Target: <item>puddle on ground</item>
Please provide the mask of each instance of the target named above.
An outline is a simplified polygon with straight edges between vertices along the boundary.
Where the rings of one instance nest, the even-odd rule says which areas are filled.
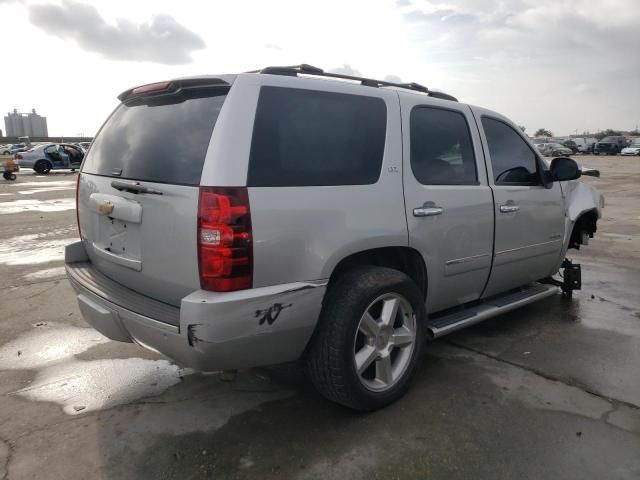
[[[54,187],[43,188],[39,188],[35,189],[18,191],[19,194],[24,195],[32,195],[36,194],[43,193],[58,191],[70,191],[75,190],[75,187],[52,186]]]
[[[64,260],[64,247],[78,239],[74,238],[47,239],[47,237],[57,232],[52,232],[49,234],[33,234],[14,237],[4,240],[0,246],[0,264],[11,265],[9,266],[35,264],[61,260]]]
[[[37,280],[63,276],[65,275],[65,267],[56,267],[40,270],[30,273],[24,275],[23,278],[27,280]]]
[[[61,362],[86,351],[93,346],[109,342],[108,339],[92,328],[66,327],[59,327],[49,324],[36,327],[36,329],[0,347],[0,370],[37,369]]]
[[[57,212],[75,209],[75,198],[61,198],[63,199],[41,200],[32,199],[22,200],[17,200],[0,203],[0,215],[8,214],[21,213],[32,211],[39,212]]]
[[[55,187],[64,187],[75,186],[76,181],[72,180],[60,180],[58,181],[43,181],[21,182],[17,182],[9,185],[16,187],[50,187],[48,186]]]
[[[130,358],[126,359],[105,359],[90,361],[73,360],[42,370],[31,385],[13,393],[29,399],[39,401],[54,402],[62,406],[65,413],[72,415],[109,408],[134,401],[140,398],[158,395],[179,382],[187,372],[165,360],[147,360],[139,358]]]
[[[28,386],[12,393],[36,401],[54,402],[62,406],[65,413],[71,415],[104,409],[134,401],[141,398],[158,395],[181,381],[182,377],[193,372],[188,369],[183,369],[165,360],[149,360],[138,358],[117,359],[79,360],[75,356],[93,347],[111,341],[93,329],[64,326],[59,326],[54,323],[41,322],[32,326],[34,330],[0,347],[0,370],[38,369],[35,380]]]

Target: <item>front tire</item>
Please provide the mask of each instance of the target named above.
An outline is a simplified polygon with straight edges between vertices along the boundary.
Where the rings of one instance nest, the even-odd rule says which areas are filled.
[[[423,295],[413,281],[402,272],[389,268],[362,266],[347,272],[331,283],[326,294],[318,326],[305,354],[305,365],[307,374],[320,394],[332,401],[360,411],[372,411],[391,404],[406,393],[421,354],[426,335],[424,330],[426,315]]]

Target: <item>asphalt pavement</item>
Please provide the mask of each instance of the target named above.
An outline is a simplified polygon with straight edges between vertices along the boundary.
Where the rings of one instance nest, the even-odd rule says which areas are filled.
[[[640,479],[640,296],[640,158],[586,157],[581,161],[602,171],[601,179],[586,178],[606,193],[607,208],[594,241],[572,257],[583,264],[583,288],[570,301],[558,295],[430,343],[408,395],[392,406],[372,414],[357,414],[317,397],[294,364],[239,372],[237,376],[194,372],[135,345],[111,342],[84,324],[63,269],[63,247],[77,238],[74,205],[75,173],[65,172],[39,176],[23,171],[16,182],[0,182],[0,479],[162,479],[166,478],[311,479]]]

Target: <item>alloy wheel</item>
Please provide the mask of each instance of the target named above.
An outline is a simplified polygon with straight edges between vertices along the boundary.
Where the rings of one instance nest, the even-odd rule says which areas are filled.
[[[401,379],[410,364],[416,341],[416,317],[410,303],[402,295],[395,293],[387,293],[375,299],[367,308],[361,318],[355,335],[353,353],[353,359],[356,372],[360,381],[365,388],[378,392],[389,390]]]

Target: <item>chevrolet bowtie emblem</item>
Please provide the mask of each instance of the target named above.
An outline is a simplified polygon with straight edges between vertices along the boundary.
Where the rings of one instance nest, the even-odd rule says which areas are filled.
[[[107,216],[111,215],[112,211],[113,213],[114,206],[113,204],[107,201],[102,201],[99,206],[99,210],[100,214]]]

